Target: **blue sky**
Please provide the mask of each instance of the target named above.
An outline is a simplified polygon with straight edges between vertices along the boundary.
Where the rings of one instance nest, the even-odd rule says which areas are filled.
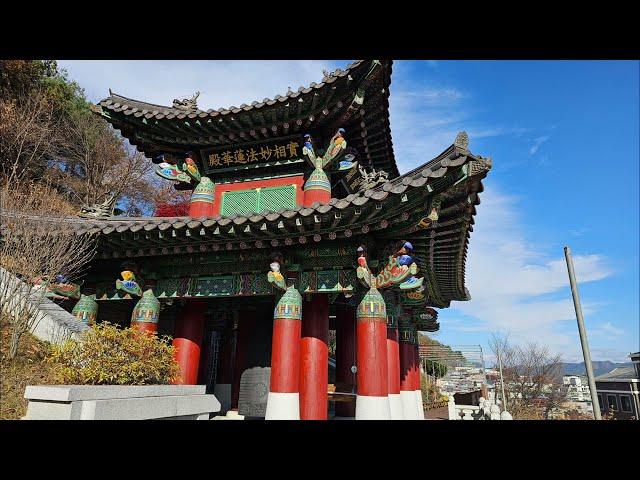
[[[581,361],[581,352],[562,248],[567,243],[573,251],[593,360],[628,361],[627,353],[639,350],[639,141],[639,61],[395,61],[393,69],[390,103],[393,147],[401,173],[427,161],[451,144],[460,130],[469,132],[471,152],[492,157],[493,168],[485,181],[469,251],[466,278],[472,301],[452,303],[451,308],[440,311],[441,330],[435,337],[445,343],[459,345],[479,344],[488,352],[487,339],[492,332],[508,333],[517,344],[536,340],[563,354],[566,361]],[[350,61],[59,61],[95,102],[107,96],[109,88],[123,95],[160,104],[201,91],[199,104],[203,109],[236,106],[280,94],[321,79],[323,70],[346,66]]]

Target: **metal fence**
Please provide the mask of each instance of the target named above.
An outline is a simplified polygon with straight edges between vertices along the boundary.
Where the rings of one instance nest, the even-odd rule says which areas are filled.
[[[477,390],[483,385],[487,383],[482,347],[478,345],[429,345],[420,347],[420,354],[423,370],[431,382],[436,382],[442,391],[459,393],[464,393]],[[434,362],[446,365],[447,369],[446,375],[436,380]]]

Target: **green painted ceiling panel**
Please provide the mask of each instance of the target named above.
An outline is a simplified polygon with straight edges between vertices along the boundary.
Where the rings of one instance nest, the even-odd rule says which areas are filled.
[[[258,213],[264,211],[276,211],[280,209],[293,209],[296,205],[296,190],[295,185],[285,185],[287,186],[269,187],[258,189],[224,192],[222,196],[221,213],[223,215]]]
[[[223,193],[222,198],[221,211],[222,215],[243,214],[251,213],[256,211],[258,204],[258,194],[257,190],[253,189],[252,190],[248,190],[225,192]]]
[[[286,185],[288,186],[270,187],[264,188],[260,190],[258,211],[262,211],[266,210],[271,211],[276,211],[280,209],[293,209],[296,205],[296,194],[295,185]]]

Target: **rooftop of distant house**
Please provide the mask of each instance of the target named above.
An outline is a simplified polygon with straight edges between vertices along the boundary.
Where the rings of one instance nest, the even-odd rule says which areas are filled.
[[[638,375],[634,367],[618,367],[607,373],[596,377],[595,380],[599,382],[608,381],[639,381]]]

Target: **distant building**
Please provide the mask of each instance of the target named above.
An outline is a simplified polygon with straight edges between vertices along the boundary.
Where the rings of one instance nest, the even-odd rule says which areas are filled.
[[[634,366],[629,367],[615,368],[610,372],[599,376],[595,379],[600,409],[603,414],[611,414],[617,419],[628,419],[633,418],[637,420],[640,418],[640,352],[629,354]]]
[[[492,382],[498,381],[499,379],[499,371],[498,371],[494,369],[485,369],[485,374],[487,381]]]
[[[587,402],[591,403],[590,390],[587,381],[579,376],[573,375],[566,376],[563,376],[563,384],[567,389],[567,400],[574,402]]]

